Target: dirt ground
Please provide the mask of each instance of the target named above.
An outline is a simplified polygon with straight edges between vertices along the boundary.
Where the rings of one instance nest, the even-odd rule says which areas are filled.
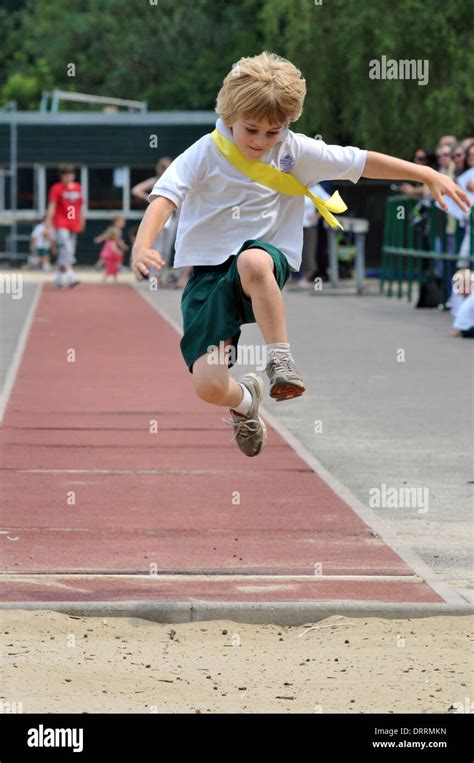
[[[38,712],[223,713],[328,713],[405,712],[448,713],[473,711],[473,616],[394,620],[369,617],[353,619],[338,616],[296,627],[242,624],[230,621],[211,621],[172,625],[155,623],[138,618],[70,616],[49,611],[33,612],[17,610],[1,612],[2,679],[0,683],[0,703],[24,713]]]

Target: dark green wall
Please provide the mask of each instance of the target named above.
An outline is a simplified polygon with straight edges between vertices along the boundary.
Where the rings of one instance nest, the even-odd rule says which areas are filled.
[[[168,155],[174,158],[202,136],[212,131],[214,125],[178,125],[154,126],[150,124],[143,126],[121,125],[18,125],[18,162],[22,164],[44,163],[55,164],[62,161],[89,164],[137,165],[154,163],[163,155]],[[8,165],[9,159],[10,130],[8,125],[0,124],[0,163]],[[158,135],[158,148],[150,148],[150,135]]]

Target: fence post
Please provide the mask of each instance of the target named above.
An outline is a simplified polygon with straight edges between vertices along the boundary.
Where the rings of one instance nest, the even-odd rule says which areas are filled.
[[[329,260],[330,282],[332,287],[337,287],[339,283],[338,268],[338,260],[337,243],[336,238],[337,234],[336,231],[331,228],[328,231],[329,256]]]
[[[353,220],[352,229],[355,236],[356,255],[355,258],[355,271],[356,293],[360,295],[363,293],[363,288],[365,273],[365,244],[366,234],[369,228],[369,220],[357,218]]]

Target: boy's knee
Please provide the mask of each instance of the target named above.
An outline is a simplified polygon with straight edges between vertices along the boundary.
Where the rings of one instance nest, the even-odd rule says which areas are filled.
[[[194,379],[194,385],[197,396],[206,402],[217,404],[226,396],[226,388],[224,384],[217,379],[201,378],[198,377]]]
[[[237,262],[237,267],[239,274],[246,282],[258,280],[273,272],[273,261],[271,256],[264,249],[250,249],[244,251],[238,255]]]

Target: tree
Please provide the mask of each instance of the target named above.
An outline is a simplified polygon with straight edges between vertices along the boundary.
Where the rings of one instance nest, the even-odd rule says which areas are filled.
[[[37,109],[41,88],[48,87],[148,101],[150,110],[214,109],[216,94],[231,65],[243,55],[254,55],[266,49],[290,59],[303,73],[308,89],[303,115],[293,128],[311,135],[320,134],[327,142],[350,144],[410,157],[418,145],[435,145],[441,133],[473,134],[474,92],[474,36],[470,33],[472,4],[459,0],[442,3],[437,0],[365,0],[361,3],[346,0],[264,0],[226,0],[225,4],[202,0],[157,0],[155,5],[140,0],[62,0],[24,0],[13,12],[0,11],[0,33],[5,43],[0,56],[0,72],[4,99],[14,97],[27,109]],[[425,87],[414,80],[369,78],[370,61],[383,58],[428,61],[430,79]],[[69,63],[75,63],[75,77],[67,76]]]

